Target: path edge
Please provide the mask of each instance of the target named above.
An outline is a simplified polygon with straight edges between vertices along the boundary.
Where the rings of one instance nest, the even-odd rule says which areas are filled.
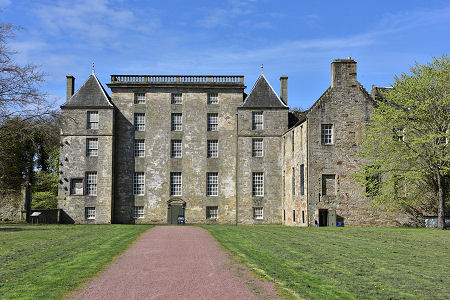
[[[75,296],[74,293],[83,289],[87,283],[96,278],[104,271],[110,266],[122,255],[141,239],[142,235],[151,230],[157,226],[152,224],[151,227],[144,231],[133,240],[127,247],[111,258],[111,261],[110,261],[103,266],[96,272],[91,275],[93,276],[88,277],[76,287],[73,289],[64,294],[61,298],[63,300],[69,299],[70,297]]]

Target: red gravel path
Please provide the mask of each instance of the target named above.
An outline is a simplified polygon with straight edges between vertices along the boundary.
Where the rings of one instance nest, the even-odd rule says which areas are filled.
[[[158,226],[144,233],[137,242],[133,245],[112,264],[96,278],[86,284],[83,289],[74,293],[74,299],[208,299],[271,299],[278,298],[272,283],[259,280],[248,273],[245,268],[237,264],[233,260],[204,229],[198,227],[180,226]]]

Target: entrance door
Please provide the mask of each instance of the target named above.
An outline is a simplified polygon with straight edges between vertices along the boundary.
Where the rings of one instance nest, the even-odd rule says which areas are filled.
[[[183,216],[184,218],[184,207],[181,205],[169,205],[168,208],[168,219],[167,223],[170,224],[177,224],[178,220],[178,216]]]
[[[328,226],[328,210],[326,209],[319,209],[319,226]]]
[[[328,210],[328,225],[326,226],[335,227],[336,225],[336,210]]]

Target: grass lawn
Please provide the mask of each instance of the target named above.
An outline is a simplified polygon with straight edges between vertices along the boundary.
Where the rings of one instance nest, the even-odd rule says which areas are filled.
[[[13,299],[17,298],[24,299],[58,299],[77,287],[97,273],[115,257],[122,252],[146,230],[153,226],[135,225],[0,225],[0,299]]]
[[[335,299],[450,299],[450,231],[426,229],[378,228],[332,228],[320,227],[300,228],[276,226],[203,226],[228,250],[256,273],[275,282],[282,296],[288,298]]]

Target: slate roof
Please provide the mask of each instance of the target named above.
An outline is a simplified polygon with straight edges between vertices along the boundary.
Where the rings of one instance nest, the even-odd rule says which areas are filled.
[[[66,103],[60,107],[104,107],[112,108],[113,106],[110,101],[110,97],[97,78],[93,72],[89,77],[84,83],[69,99]]]
[[[248,107],[281,108],[289,108],[278,96],[263,74],[261,74],[252,89],[248,95],[245,99],[241,107]]]

